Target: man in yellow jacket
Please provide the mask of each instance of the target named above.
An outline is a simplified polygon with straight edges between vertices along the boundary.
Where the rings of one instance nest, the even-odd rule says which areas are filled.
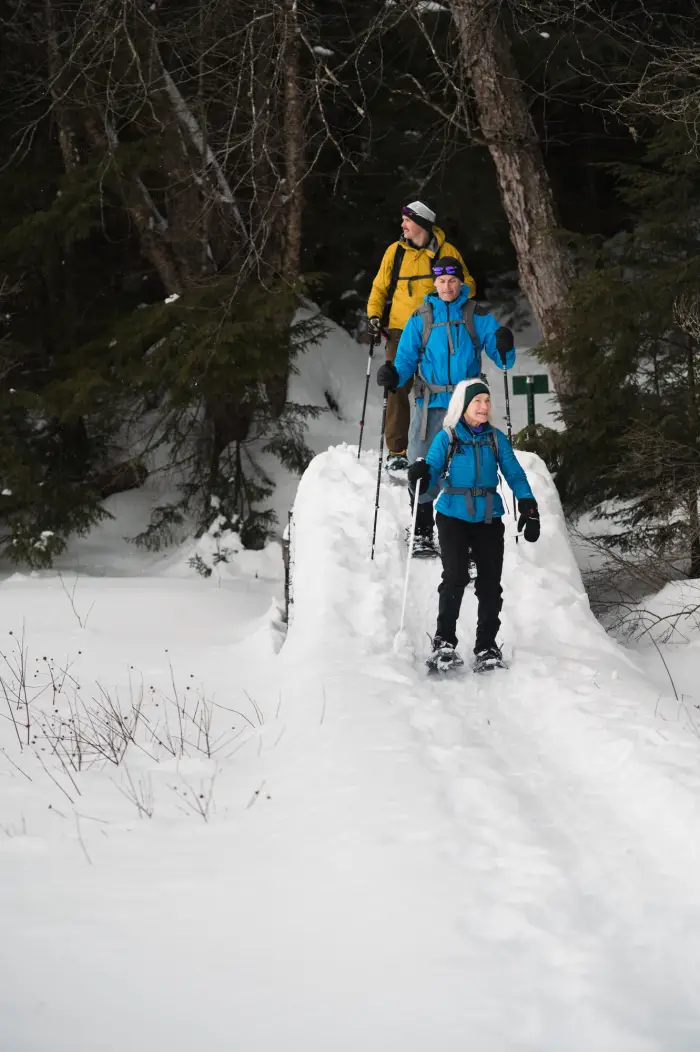
[[[425,296],[435,290],[430,266],[436,257],[444,255],[457,258],[463,266],[465,284],[469,285],[471,298],[475,293],[475,283],[457,249],[446,241],[444,231],[435,225],[436,215],[428,206],[418,200],[402,208],[402,237],[387,248],[373,283],[367,307],[368,327],[371,336],[377,337],[382,325],[388,327],[389,338],[386,345],[386,358],[393,362],[402,331],[413,313],[423,302]],[[388,395],[385,435],[388,452],[386,469],[391,473],[405,471],[408,466],[406,455],[410,417],[409,395],[413,381],[411,377],[400,389]]]

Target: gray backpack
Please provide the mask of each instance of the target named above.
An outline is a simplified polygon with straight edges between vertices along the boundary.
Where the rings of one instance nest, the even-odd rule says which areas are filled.
[[[461,321],[457,320],[435,323],[432,304],[428,301],[424,301],[413,314],[422,317],[421,356],[424,351],[433,328],[445,326],[447,330],[448,344],[450,353],[454,353],[450,326],[463,324],[467,329],[475,350],[479,358],[481,351],[480,344],[473,321],[476,308],[476,304],[473,299],[469,299],[463,304]]]

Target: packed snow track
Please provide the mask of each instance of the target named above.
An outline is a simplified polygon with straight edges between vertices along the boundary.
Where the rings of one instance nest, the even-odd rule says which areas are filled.
[[[644,1052],[700,1048],[700,1006],[696,994],[700,961],[699,818],[700,757],[696,737],[655,717],[658,699],[627,653],[607,636],[591,613],[568,540],[557,492],[543,462],[534,455],[519,453],[541,509],[542,535],[538,544],[516,543],[513,517],[507,520],[502,639],[512,663],[508,671],[427,678],[423,665],[435,621],[440,563],[413,560],[405,632],[397,638],[406,563],[404,532],[411,518],[405,488],[382,483],[375,560],[370,555],[377,466],[376,454],[340,446],[316,457],[300,484],[293,519],[293,609],[282,658],[297,671],[297,695],[338,713],[366,797],[374,801],[372,824],[415,856],[382,878],[407,907],[405,927],[419,929],[413,951],[424,967],[403,966],[417,981],[407,983],[400,1043],[367,1040],[363,1048]],[[465,659],[472,648],[477,600],[467,590],[458,633]],[[432,1027],[421,1027],[416,998],[432,1005]],[[367,954],[373,959],[386,932],[380,925]]]

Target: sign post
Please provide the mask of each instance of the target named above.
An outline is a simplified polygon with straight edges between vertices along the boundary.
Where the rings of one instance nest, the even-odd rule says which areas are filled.
[[[513,376],[513,395],[519,395],[523,394],[527,396],[527,404],[528,426],[535,426],[535,394],[545,394],[549,393],[548,374],[535,374],[524,376]]]

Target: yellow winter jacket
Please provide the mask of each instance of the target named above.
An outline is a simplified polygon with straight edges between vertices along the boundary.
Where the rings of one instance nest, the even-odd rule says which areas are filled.
[[[431,264],[436,255],[456,257],[462,264],[465,276],[465,282],[470,288],[470,299],[475,295],[475,282],[457,249],[445,240],[445,234],[439,227],[433,226],[433,236],[425,247],[416,248],[402,240],[392,243],[384,254],[379,270],[374,280],[367,306],[367,317],[382,316],[390,283],[395,253],[399,245],[404,245],[405,251],[393,299],[387,328],[403,329],[413,313],[422,303],[425,295],[434,291],[435,287],[431,273]]]

